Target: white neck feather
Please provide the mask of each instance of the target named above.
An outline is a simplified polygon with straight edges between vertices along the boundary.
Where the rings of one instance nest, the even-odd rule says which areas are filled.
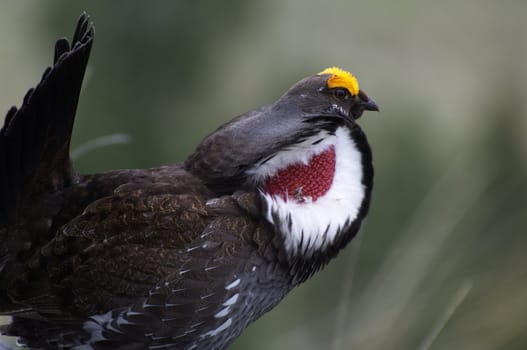
[[[258,181],[273,175],[279,170],[296,163],[302,163],[307,164],[312,157],[328,149],[332,144],[335,148],[336,158],[335,173],[332,185],[326,193],[315,201],[296,202],[262,192],[263,197],[267,204],[266,218],[271,223],[284,235],[285,248],[292,254],[300,253],[310,255],[314,252],[323,249],[332,244],[339,233],[347,229],[357,216],[366,192],[363,183],[362,155],[351,138],[348,128],[339,127],[333,136],[324,130],[316,135],[279,153],[269,161],[252,169],[249,173]],[[324,140],[314,145],[312,144],[320,139]]]

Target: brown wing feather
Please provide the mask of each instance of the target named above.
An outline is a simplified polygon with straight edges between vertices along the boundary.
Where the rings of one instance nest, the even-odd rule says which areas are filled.
[[[114,195],[98,200],[87,207],[84,213],[63,227],[58,235],[31,259],[28,270],[12,286],[11,295],[21,303],[32,306],[42,315],[57,320],[82,319],[94,314],[105,315],[92,318],[91,324],[95,331],[104,333],[102,341],[110,347],[119,344],[176,344],[180,346],[197,340],[205,344],[213,340],[206,336],[228,321],[237,332],[226,332],[223,341],[229,342],[244,328],[251,318],[240,318],[248,313],[258,315],[282,298],[287,289],[279,294],[254,293],[261,285],[261,274],[267,275],[271,260],[262,259],[262,253],[272,241],[272,235],[258,219],[260,200],[256,193],[239,193],[209,200],[205,196],[169,193],[173,188],[169,183],[143,187],[131,184],[120,187]],[[273,272],[272,277],[286,285],[286,274]],[[264,304],[254,302],[255,295],[267,298]],[[234,301],[227,311],[225,304],[228,300]],[[214,343],[222,339],[214,337]],[[231,314],[238,316],[229,320]]]
[[[163,185],[159,184],[153,188],[145,185],[142,191],[124,191],[120,189],[113,195],[100,199],[89,205],[82,214],[65,225],[59,232],[56,237],[29,260],[28,265],[30,269],[12,285],[17,288],[10,290],[10,295],[19,302],[32,304],[32,301],[49,288],[64,290],[72,289],[72,296],[88,293],[82,297],[87,300],[99,291],[92,288],[94,280],[106,280],[101,285],[106,289],[123,289],[121,285],[127,279],[133,279],[125,271],[134,269],[133,262],[143,261],[145,256],[162,256],[158,254],[152,254],[154,250],[173,250],[180,249],[202,231],[206,222],[207,211],[199,197],[191,195],[177,195],[169,193],[157,193]],[[102,311],[113,304],[112,300],[105,300],[102,304],[97,302],[84,305],[68,299],[68,305],[71,301],[78,311],[89,314]],[[158,280],[167,273],[161,269],[163,262],[160,257],[155,263],[159,271],[150,271]],[[164,189],[172,189],[170,185],[164,183]],[[32,288],[27,287],[24,282],[25,278]],[[153,281],[143,281],[152,285]],[[74,288],[86,289],[82,292]],[[138,272],[141,266],[136,266]],[[117,280],[112,284],[107,282]],[[117,281],[120,277],[124,281]],[[148,193],[153,190],[153,194]]]

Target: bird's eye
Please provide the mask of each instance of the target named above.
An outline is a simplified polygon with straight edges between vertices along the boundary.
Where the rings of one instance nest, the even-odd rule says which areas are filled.
[[[340,100],[346,99],[350,97],[350,94],[348,90],[344,88],[336,88],[332,90],[333,92],[333,96],[338,99],[342,99]]]

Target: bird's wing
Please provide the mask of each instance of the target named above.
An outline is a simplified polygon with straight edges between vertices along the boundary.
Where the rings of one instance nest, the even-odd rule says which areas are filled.
[[[11,296],[20,303],[30,306],[47,318],[77,319],[93,315],[87,326],[96,340],[118,344],[135,341],[139,344],[183,344],[200,339],[204,340],[230,326],[242,329],[241,319],[230,317],[234,314],[240,316],[247,312],[257,312],[251,308],[261,307],[250,302],[251,296],[242,291],[251,290],[250,286],[257,283],[257,274],[265,269],[266,261],[258,250],[267,244],[270,236],[265,225],[261,225],[256,214],[260,209],[258,194],[235,195],[206,200],[196,195],[172,194],[163,192],[159,183],[154,189],[132,187],[91,204],[82,215],[63,227],[62,232],[27,263],[30,269],[12,284]],[[243,312],[232,312],[240,308]]]
[[[79,20],[71,44],[64,38],[56,42],[53,65],[46,69],[40,82],[36,87],[28,91],[20,108],[12,107],[6,115],[3,127],[0,132],[0,226],[13,223],[22,218],[26,219],[27,215],[26,211],[38,200],[67,186],[73,181],[74,176],[69,157],[69,144],[79,95],[94,36],[94,31],[89,21],[88,15],[83,14]]]

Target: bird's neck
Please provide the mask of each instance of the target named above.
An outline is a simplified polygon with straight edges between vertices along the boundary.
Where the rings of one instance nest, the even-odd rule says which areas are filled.
[[[267,219],[283,237],[284,247],[289,254],[308,257],[326,250],[339,243],[339,236],[345,232],[359,216],[364,201],[369,195],[369,189],[365,187],[363,156],[348,128],[340,127],[332,133],[324,131],[280,152],[259,166],[257,173],[262,179],[260,189],[267,208],[265,214]]]
[[[276,197],[280,197],[286,201],[293,201],[299,203],[315,202],[321,197],[325,196],[331,187],[333,183],[335,172],[336,160],[335,145],[330,145],[327,149],[323,150],[319,153],[312,156],[306,163],[293,163],[280,170],[274,175],[269,177],[265,182],[263,186],[264,193]]]

